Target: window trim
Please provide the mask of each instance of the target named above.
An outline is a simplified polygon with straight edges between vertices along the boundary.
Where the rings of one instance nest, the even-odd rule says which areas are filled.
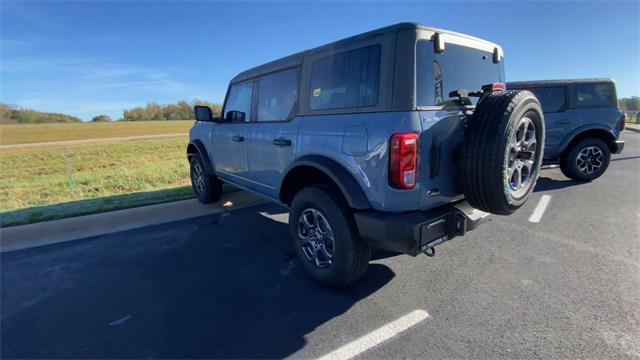
[[[256,86],[255,96],[252,100],[252,104],[255,108],[255,112],[252,106],[252,117],[250,121],[251,123],[260,124],[285,123],[291,122],[295,118],[298,116],[300,107],[300,101],[301,71],[301,65],[295,65],[275,70],[252,78],[255,82]],[[258,107],[260,88],[260,82],[264,77],[292,70],[296,70],[296,83],[297,99],[292,116],[286,119],[282,120],[258,121]],[[253,117],[254,113],[256,117]]]
[[[325,59],[346,53],[364,49],[366,48],[379,47],[379,60],[378,85],[375,104],[356,106],[334,107],[329,108],[313,109],[311,106],[311,100],[310,96],[307,100],[309,111],[313,112],[322,111],[332,111],[348,109],[354,109],[371,108],[379,106],[381,102],[380,98],[382,85],[383,67],[383,47],[381,43],[375,43],[357,47],[356,47],[316,57],[311,61],[310,68],[309,85],[308,83],[309,96],[312,94],[311,84],[313,79],[313,73],[314,67],[319,60]]]
[[[221,111],[221,119],[224,119],[229,95],[232,87],[238,85],[242,85],[246,84],[251,83],[252,87],[252,92],[250,108],[251,113],[250,114],[250,118],[241,123],[225,122],[224,121],[216,123],[219,125],[237,125],[251,123],[253,117],[255,113],[254,108],[254,99],[256,91],[256,84],[255,79],[251,78],[253,79],[249,79],[234,83],[230,83],[227,89],[224,102]]]
[[[608,108],[617,107],[617,95],[615,85],[614,83],[606,82],[587,82],[583,83],[579,83],[573,84],[570,87],[571,104],[570,105],[571,109],[579,110],[588,109],[604,109]],[[612,103],[605,106],[578,106],[578,100],[577,91],[576,87],[580,85],[597,85],[599,84],[605,84],[611,86],[611,94],[613,98],[611,101]]]
[[[564,104],[563,108],[559,111],[544,111],[544,108],[539,100],[542,109],[544,113],[549,113],[556,114],[566,112],[570,107],[569,94],[568,90],[568,86],[564,85],[557,85],[553,84],[555,85],[535,86],[519,88],[515,88],[512,90],[527,90],[533,93],[532,89],[556,88],[560,88],[563,89],[564,100]],[[511,90],[513,88],[507,89]]]
[[[356,42],[325,49],[318,51],[313,50],[304,56],[302,66],[302,72],[300,93],[299,116],[341,115],[354,114],[361,114],[387,111],[391,111],[393,106],[393,90],[395,69],[396,57],[396,38],[395,34],[377,34],[365,39]],[[316,110],[310,109],[311,66],[314,60],[320,58],[377,44],[381,46],[380,86],[378,96],[378,104],[375,106],[336,109]]]

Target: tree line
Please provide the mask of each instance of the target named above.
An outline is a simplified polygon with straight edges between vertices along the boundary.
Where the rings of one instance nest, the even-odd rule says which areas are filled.
[[[18,108],[13,107],[6,104],[0,103],[0,124],[24,124],[47,123],[77,123],[83,121],[79,118],[74,116],[58,113],[43,112],[30,109]]]
[[[156,102],[152,102],[143,107],[136,107],[124,110],[122,118],[115,121],[140,121],[185,120],[195,120],[193,105],[205,105],[210,107],[215,116],[219,116],[221,109],[221,104],[199,100],[195,100],[190,103],[186,101],[180,101],[176,103],[160,104]],[[0,103],[0,124],[24,124],[47,123],[77,123],[82,122],[82,119],[71,115],[56,113],[43,112],[25,108],[21,108]],[[90,122],[109,122],[113,120],[107,115],[99,115],[92,118]]]
[[[190,103],[186,101],[180,101],[176,103],[162,104],[155,102],[148,103],[143,107],[136,107],[124,110],[122,118],[115,121],[146,121],[179,120],[195,120],[193,109],[193,105],[205,105],[211,108],[214,116],[219,116],[221,111],[222,104],[199,100],[195,100]],[[79,118],[71,115],[57,113],[43,112],[31,109],[21,108],[0,103],[0,124],[24,124],[47,123],[78,123],[83,121]],[[620,109],[625,112],[629,111],[634,112],[640,111],[640,97],[632,96],[633,97],[619,99],[618,102]],[[108,115],[99,115],[92,118],[91,122],[108,122],[113,120]]]
[[[623,112],[632,111],[636,112],[640,111],[640,97],[635,96],[631,96],[633,97],[619,99],[618,102],[620,108]]]
[[[194,112],[193,109],[194,105],[205,105],[210,107],[215,116],[219,116],[221,109],[221,104],[213,103],[200,100],[196,100],[191,103],[185,101],[181,101],[171,104],[159,104],[155,102],[149,103],[143,107],[137,107],[124,110],[123,114],[122,121],[140,121],[163,120],[195,120]]]

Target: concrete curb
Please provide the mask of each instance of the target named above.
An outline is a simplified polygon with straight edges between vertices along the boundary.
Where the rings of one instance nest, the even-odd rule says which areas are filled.
[[[636,124],[633,124],[627,123],[625,127],[625,130],[628,130],[633,132],[640,133],[640,125]]]
[[[63,242],[154,225],[232,210],[259,204],[266,202],[262,198],[247,192],[240,191],[224,195],[220,201],[214,204],[204,205],[193,199],[153,205],[83,216],[5,228],[0,228],[0,253],[24,249]]]

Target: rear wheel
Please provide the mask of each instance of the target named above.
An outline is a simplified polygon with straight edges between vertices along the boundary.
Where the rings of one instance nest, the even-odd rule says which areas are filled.
[[[223,191],[223,182],[216,177],[209,175],[199,154],[195,154],[191,156],[190,163],[190,176],[193,189],[197,199],[202,203],[208,204],[219,200]]]
[[[562,156],[560,166],[564,175],[572,179],[579,181],[591,181],[601,176],[607,170],[610,160],[610,150],[607,144],[602,140],[595,138],[588,138],[578,142],[574,145]]]
[[[307,275],[321,285],[336,288],[344,287],[360,278],[365,272],[368,266],[371,250],[369,246],[359,235],[350,209],[340,194],[330,188],[321,186],[315,186],[302,189],[295,196],[292,202],[289,220],[290,234],[293,240],[293,244],[301,264]]]
[[[511,214],[525,203],[536,184],[543,155],[544,135],[544,126],[542,110],[538,101],[530,91],[513,90],[500,93],[490,94],[479,102],[470,120],[464,136],[461,162],[462,166],[461,172],[463,192],[471,205],[483,211],[503,215]]]

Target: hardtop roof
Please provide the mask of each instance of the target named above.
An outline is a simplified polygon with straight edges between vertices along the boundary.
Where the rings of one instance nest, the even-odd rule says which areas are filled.
[[[611,83],[615,84],[614,80],[610,78],[585,78],[583,79],[565,79],[543,80],[521,81],[507,82],[507,88],[528,87],[558,86],[565,85],[573,84],[596,83]]]
[[[246,80],[278,70],[283,69],[301,64],[304,57],[311,53],[324,51],[333,48],[352,44],[374,37],[407,29],[412,30],[418,29],[454,35],[500,48],[500,46],[488,41],[468,35],[411,22],[403,22],[380,28],[349,37],[284,57],[252,68],[244,71],[235,76],[230,83],[234,83]]]

